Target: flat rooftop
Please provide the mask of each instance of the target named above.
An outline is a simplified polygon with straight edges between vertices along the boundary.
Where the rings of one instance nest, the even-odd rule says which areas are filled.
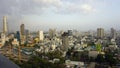
[[[7,58],[4,56],[0,54],[0,68],[20,68],[20,67]]]

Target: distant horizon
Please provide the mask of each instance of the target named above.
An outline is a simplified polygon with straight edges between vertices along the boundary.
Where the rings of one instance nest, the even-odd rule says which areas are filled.
[[[57,30],[68,30],[70,29],[75,30],[73,29],[80,31],[84,31],[95,30],[98,28],[103,28],[106,30],[110,30],[110,28],[113,28],[117,30],[120,30],[120,9],[120,0],[114,0],[116,1],[110,0],[109,1],[107,0],[70,0],[1,0],[0,3],[1,7],[0,5],[1,12],[0,10],[0,32],[2,32],[3,26],[3,16],[7,16],[7,20],[9,31],[16,31],[20,30],[20,24],[25,24],[25,28],[31,31],[36,31],[40,30],[47,31],[50,29],[48,28],[57,28]]]
[[[32,30],[28,28],[27,29],[25,25],[25,30],[29,30],[30,32],[34,32],[41,31],[48,32],[49,30],[50,29],[56,29],[56,31],[65,31],[65,32],[69,30],[81,32],[85,32],[92,31],[97,32],[97,28],[93,29],[87,29],[89,30],[85,29],[87,30],[74,29],[70,28],[72,29],[62,29],[54,28],[41,29],[37,28],[39,29]],[[106,29],[102,27],[97,27],[99,28],[103,28],[105,32],[110,32],[112,30],[110,29],[114,27],[108,28]],[[9,33],[13,32],[20,31],[20,29],[16,30],[9,30],[8,28],[8,32],[11,32]],[[114,28],[116,31],[120,31],[120,29],[116,29]],[[0,33],[4,31],[0,30]],[[34,27],[33,26],[33,28],[34,28]]]

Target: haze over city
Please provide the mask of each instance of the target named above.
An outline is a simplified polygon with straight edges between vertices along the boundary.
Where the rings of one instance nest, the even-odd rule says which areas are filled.
[[[91,29],[96,30],[96,28],[103,27],[101,28],[109,29],[112,27],[119,30],[120,20],[119,21],[120,15],[120,0],[83,0],[0,0],[0,33],[2,30],[2,23],[3,19],[2,18],[3,16],[7,16],[7,21],[9,26],[9,30],[12,31],[20,30],[18,29],[19,25],[23,23],[24,24],[27,26],[25,27],[33,31],[34,30],[39,30],[39,29],[43,30],[47,30],[50,28],[64,29],[70,29],[85,30],[89,30]]]
[[[0,0],[0,68],[120,68],[120,18],[120,0]]]

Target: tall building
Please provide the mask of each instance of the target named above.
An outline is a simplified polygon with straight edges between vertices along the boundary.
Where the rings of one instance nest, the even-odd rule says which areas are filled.
[[[72,30],[68,30],[68,35],[71,36],[73,35],[73,31]]]
[[[56,36],[56,29],[49,29],[49,34],[50,38],[54,38],[52,37]]]
[[[26,39],[28,40],[28,38],[30,34],[29,30],[26,29],[25,32]]]
[[[113,28],[111,28],[111,38],[114,38],[115,39],[117,35],[116,30]]]
[[[44,37],[44,35],[43,31],[38,31],[39,39],[41,41],[43,41]]]
[[[0,49],[3,45],[4,46],[6,39],[4,32],[3,34],[2,32],[0,42],[2,45],[1,44]]]
[[[98,28],[97,31],[97,38],[103,38],[104,36],[104,29],[102,28]]]
[[[20,40],[20,33],[21,32],[17,31],[15,37],[16,37],[19,42]]]
[[[20,29],[21,35],[25,35],[25,25],[23,24],[21,24]]]
[[[3,33],[6,34],[8,30],[7,23],[7,17],[5,15],[3,18]]]
[[[68,32],[64,32],[62,35],[62,44],[63,48],[62,49],[66,51],[67,49],[68,51],[69,44],[69,40],[68,36],[69,36]]]

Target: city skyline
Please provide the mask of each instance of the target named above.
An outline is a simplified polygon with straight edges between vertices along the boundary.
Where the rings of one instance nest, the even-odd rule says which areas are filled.
[[[74,0],[75,1],[69,0],[32,0],[10,0],[12,1],[6,0],[1,0],[0,3],[1,4],[0,9],[1,9],[0,16],[0,33],[3,29],[2,28],[3,20],[3,16],[7,16],[7,22],[9,26],[8,26],[10,31],[15,31],[20,29],[18,28],[22,23],[25,24],[26,28],[32,31],[37,30],[49,30],[49,28],[57,28],[58,30],[67,29],[87,30],[95,30],[98,28],[103,28],[108,30],[109,29],[113,27],[114,28],[119,30],[120,20],[119,22],[120,12],[120,7],[118,7],[120,2],[119,0],[114,0],[116,1],[110,0]]]

